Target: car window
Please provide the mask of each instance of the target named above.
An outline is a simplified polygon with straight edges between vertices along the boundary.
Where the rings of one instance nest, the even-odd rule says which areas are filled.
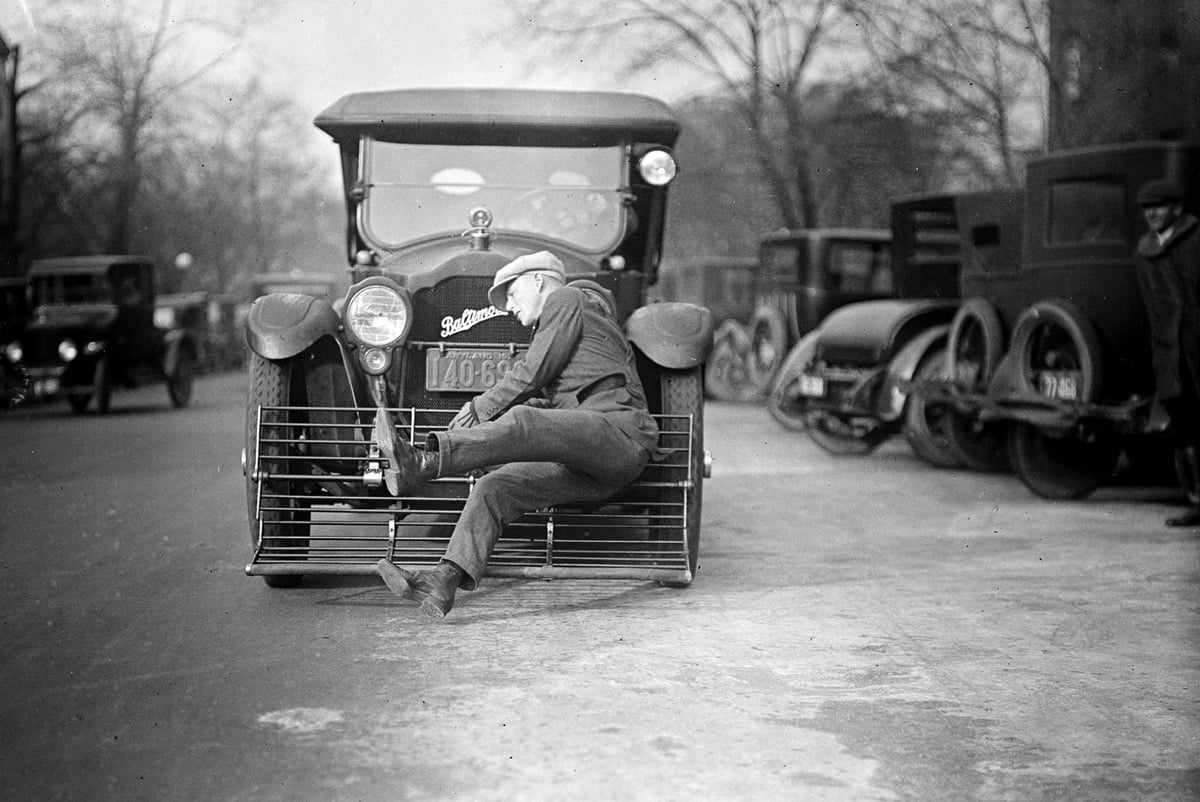
[[[531,233],[568,242],[594,254],[614,247],[624,233],[623,190],[627,184],[623,147],[572,148],[403,144],[368,140],[366,144],[367,197],[363,206],[367,237],[388,247],[439,234],[457,235],[467,227],[471,209],[483,205],[493,214],[493,228]]]
[[[844,292],[863,293],[887,293],[892,291],[893,281],[889,251],[875,243],[834,242],[829,247],[829,284],[831,288]]]
[[[1048,213],[1048,238],[1050,244],[1109,242],[1124,242],[1127,238],[1124,224],[1126,203],[1125,183],[1121,177],[1097,177],[1084,179],[1072,179],[1052,182],[1047,193]]]
[[[762,263],[762,282],[768,286],[789,285],[794,285],[797,281],[806,282],[808,277],[801,274],[801,265],[802,253],[799,243],[788,242],[784,243],[768,243],[763,246],[761,255]]]

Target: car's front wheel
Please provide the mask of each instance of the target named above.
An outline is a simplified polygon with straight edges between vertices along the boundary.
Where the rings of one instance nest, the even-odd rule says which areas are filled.
[[[679,437],[667,437],[667,444],[681,450],[668,460],[673,467],[667,469],[668,482],[684,485],[690,477],[690,487],[684,487],[684,503],[682,509],[683,540],[687,551],[687,562],[690,573],[694,579],[699,566],[698,559],[700,536],[704,462],[703,387],[700,368],[687,370],[663,370],[660,380],[662,407],[664,431],[687,432],[689,420],[691,435],[687,442],[685,453]],[[688,582],[663,582],[667,587],[685,587]]]
[[[173,408],[180,408],[187,405],[191,399],[194,385],[195,361],[190,352],[184,350],[179,354],[174,370],[167,380],[167,388],[170,401]]]
[[[93,375],[92,396],[95,401],[96,410],[98,414],[106,414],[110,409],[112,390],[112,380],[108,357],[103,355],[96,363]]]
[[[247,507],[251,546],[255,553],[269,552],[278,559],[294,560],[303,558],[307,552],[311,511],[303,501],[293,498],[294,481],[277,477],[288,473],[294,465],[287,457],[294,456],[295,446],[286,441],[298,439],[290,435],[286,412],[273,412],[260,418],[261,407],[283,407],[303,404],[302,393],[293,390],[301,384],[292,382],[292,361],[275,362],[251,353],[249,367],[245,438]],[[288,588],[297,586],[303,578],[299,575],[265,575],[264,582],[272,588]],[[261,443],[262,453],[257,452]]]
[[[918,457],[936,467],[956,467],[960,462],[947,434],[953,409],[944,403],[930,403],[920,392],[912,392],[906,399],[904,433],[911,448]],[[947,377],[946,352],[937,348],[925,356],[919,364],[915,377],[918,382],[944,381]]]
[[[829,453],[838,456],[859,456],[869,454],[879,447],[891,434],[891,429],[875,419],[842,415],[822,410],[812,410],[805,413],[803,417],[806,431],[817,445]]]

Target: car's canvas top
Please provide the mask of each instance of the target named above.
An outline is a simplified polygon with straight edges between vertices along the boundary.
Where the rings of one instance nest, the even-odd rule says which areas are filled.
[[[673,145],[680,128],[666,103],[649,97],[632,93],[515,89],[449,89],[411,89],[356,93],[345,96],[315,117],[315,125],[338,140],[355,139],[364,133],[382,139],[403,142],[482,144],[499,143],[539,145],[552,144],[580,146],[612,143],[624,138]]]

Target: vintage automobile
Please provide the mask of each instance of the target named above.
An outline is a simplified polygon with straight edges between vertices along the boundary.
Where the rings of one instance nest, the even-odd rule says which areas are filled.
[[[706,257],[663,264],[655,296],[662,300],[688,302],[707,307],[713,315],[714,325],[713,347],[705,369],[705,388],[709,397],[724,401],[750,400],[757,392],[743,374],[749,342],[745,327],[754,309],[754,277],[759,263],[754,257]]]
[[[1200,148],[1170,141],[1099,146],[1051,153],[1029,162],[1021,212],[1023,234],[1019,264],[997,263],[981,275],[967,302],[974,311],[950,333],[955,343],[948,368],[951,380],[947,394],[966,421],[973,416],[981,425],[1000,423],[1006,433],[1008,459],[1024,483],[1039,496],[1057,499],[1083,498],[1112,476],[1122,451],[1132,460],[1161,454],[1162,434],[1153,419],[1154,393],[1148,325],[1135,276],[1134,248],[1146,226],[1135,200],[1138,188],[1149,179],[1170,178],[1185,187],[1192,201],[1200,197]],[[995,235],[984,218],[970,236],[987,240]],[[1013,213],[992,208],[990,216],[1002,220]]]
[[[24,277],[0,277],[0,409],[12,407],[24,401],[29,391],[29,379],[23,365],[23,350],[20,343],[28,317],[28,284]]]
[[[682,586],[691,583],[698,569],[702,483],[709,469],[703,438],[703,366],[712,340],[709,310],[689,303],[645,303],[657,277],[679,125],[664,103],[626,93],[519,90],[429,89],[349,94],[320,114],[315,121],[340,147],[347,205],[348,258],[352,281],[339,312],[325,299],[297,293],[271,294],[256,300],[248,314],[249,380],[244,461],[252,558],[245,571],[274,587],[295,586],[305,574],[375,574],[381,557],[406,566],[432,565],[442,553],[475,477],[444,478],[428,484],[418,496],[392,498],[383,487],[383,459],[371,429],[379,408],[390,409],[401,436],[420,443],[428,432],[445,428],[467,399],[492,385],[528,347],[531,332],[486,299],[495,271],[517,256],[551,248],[566,265],[567,277],[607,294],[633,345],[666,460],[651,463],[637,481],[605,503],[546,509],[525,516],[507,528],[487,568],[489,576],[635,578]]]
[[[172,407],[186,406],[192,395],[196,345],[183,328],[159,328],[154,324],[155,296],[155,265],[149,257],[129,255],[103,255],[34,260],[28,273],[32,302],[31,318],[19,344],[35,398],[66,398],[75,412],[83,413],[91,401],[100,415],[108,411],[114,389],[164,381]]]
[[[746,327],[729,322],[714,337],[714,347],[709,362],[710,386],[715,396],[738,400],[757,400],[763,398],[789,349],[833,310],[848,303],[893,295],[893,279],[890,262],[890,234],[882,229],[825,228],[817,229],[784,230],[761,240],[754,285],[755,309]]]
[[[908,382],[939,376],[945,369],[945,338],[958,304],[959,245],[953,197],[938,193],[899,198],[892,203],[892,265],[895,297],[843,305],[829,314],[816,329],[805,336],[788,355],[768,395],[768,409],[786,427],[805,430],[819,446],[834,454],[866,454],[901,430],[918,456],[940,467],[956,464],[945,438],[946,409],[908,392]]]

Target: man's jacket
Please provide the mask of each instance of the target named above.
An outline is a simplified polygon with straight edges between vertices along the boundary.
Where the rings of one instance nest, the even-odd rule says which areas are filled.
[[[1177,220],[1166,242],[1161,245],[1155,232],[1149,232],[1139,241],[1137,277],[1150,320],[1153,360],[1158,398],[1165,400],[1177,398],[1185,393],[1194,398],[1200,397],[1200,221],[1193,215],[1185,214]],[[1190,375],[1187,389],[1183,385],[1183,365]]]
[[[656,453],[658,428],[648,412],[643,388],[637,372],[633,351],[603,295],[596,290],[567,285],[556,290],[547,297],[528,351],[493,387],[473,400],[474,413],[482,421],[493,420],[514,406],[531,400],[538,406],[559,409],[586,409],[606,413],[606,418],[652,454]]]

